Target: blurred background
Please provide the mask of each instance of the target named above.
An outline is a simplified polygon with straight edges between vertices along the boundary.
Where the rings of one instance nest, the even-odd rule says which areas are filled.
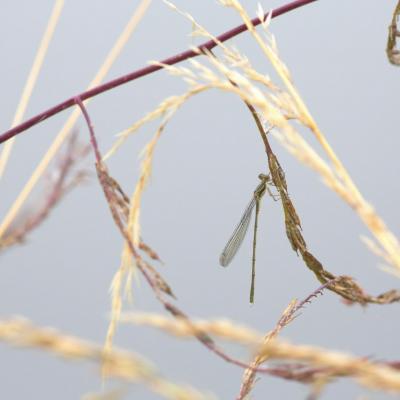
[[[218,257],[258,183],[257,174],[266,171],[266,155],[251,116],[239,98],[211,90],[188,101],[168,125],[156,149],[152,179],[144,195],[141,217],[143,236],[166,263],[159,269],[175,291],[179,307],[193,317],[206,318],[226,317],[267,333],[273,327],[292,298],[303,299],[320,285],[290,247],[286,237],[280,205],[266,196],[262,204],[259,225],[255,306],[248,303],[251,260],[251,234],[246,239],[229,269],[219,267]],[[282,58],[316,121],[368,201],[373,205],[395,234],[399,235],[399,121],[398,102],[400,70],[387,62],[385,47],[395,1],[356,0],[315,3],[273,20],[271,26]],[[102,344],[105,338],[110,308],[109,286],[120,261],[122,242],[95,176],[93,157],[90,153],[83,166],[92,173],[89,182],[70,193],[25,244],[1,253],[0,318],[23,315],[39,326],[48,326]],[[290,194],[302,221],[303,233],[309,247],[331,273],[351,275],[370,293],[375,295],[398,286],[397,279],[381,270],[381,263],[358,238],[368,233],[354,212],[321,182],[318,176],[290,156],[273,138],[271,143],[285,171]],[[65,5],[26,114],[26,119],[85,89],[135,9],[139,2],[123,0],[118,2],[69,0]],[[345,306],[338,296],[326,291],[281,333],[281,337],[300,344],[311,344],[379,359],[398,360],[398,305],[378,306]],[[236,397],[243,371],[221,360],[194,340],[178,340],[151,328],[120,325],[115,340],[116,345],[134,350],[153,361],[165,378],[188,384],[224,399]],[[27,397],[68,399],[103,390],[97,365],[61,360],[43,351],[13,348],[0,344],[1,374],[0,397],[18,399]],[[53,1],[1,1],[0,46],[3,60],[0,64],[1,89],[0,131],[8,130],[34,56],[53,6]],[[88,107],[102,151],[108,150],[117,134],[158,105],[165,97],[185,92],[186,85],[179,79],[160,71],[94,98]],[[154,1],[110,72],[107,81],[142,67],[150,60],[161,60],[201,42],[191,36],[192,24],[159,1]],[[1,186],[0,216],[5,214],[71,110],[67,110],[19,135]],[[138,176],[140,151],[150,139],[158,124],[149,124],[133,137],[107,162],[111,173],[131,195]],[[237,14],[213,1],[174,1],[215,36],[241,23]],[[263,375],[253,391],[253,398],[306,398],[309,387]],[[384,399],[390,396],[367,390],[347,380],[339,380],[325,389],[321,399],[354,398]],[[272,75],[272,69],[248,33],[230,40],[261,72]],[[165,313],[141,277],[133,286],[134,310]],[[127,398],[159,398],[140,385],[132,385]],[[247,361],[250,356],[246,350],[227,344],[226,351]],[[81,118],[76,126],[82,143],[88,143],[88,131]],[[258,1],[246,1],[247,11],[255,17]],[[264,10],[282,5],[284,1],[263,1]],[[120,388],[119,382],[108,381],[104,389]],[[41,193],[37,189],[28,202],[34,205]],[[311,134],[305,133],[310,143],[316,145]]]

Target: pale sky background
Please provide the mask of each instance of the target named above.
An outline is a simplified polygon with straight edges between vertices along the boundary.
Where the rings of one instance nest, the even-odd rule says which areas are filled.
[[[219,267],[218,257],[258,182],[257,175],[266,171],[266,160],[261,141],[248,111],[238,98],[212,90],[187,102],[168,126],[156,151],[152,180],[144,196],[142,212],[143,237],[166,262],[161,271],[178,297],[178,306],[193,317],[210,318],[225,317],[265,332],[272,328],[291,299],[305,297],[320,285],[290,248],[284,230],[280,206],[266,197],[261,208],[255,306],[248,305],[251,251],[250,234],[229,269]],[[271,27],[281,54],[316,121],[363,193],[395,233],[399,235],[399,119],[398,103],[400,69],[388,64],[385,53],[387,31],[395,1],[320,1],[273,20]],[[41,326],[48,326],[99,343],[104,341],[110,308],[109,285],[119,263],[122,243],[94,174],[92,153],[84,165],[93,172],[90,183],[72,192],[41,227],[30,236],[28,243],[1,254],[0,304],[1,319],[21,314]],[[332,273],[351,275],[372,295],[398,287],[398,280],[380,269],[381,261],[371,254],[358,237],[368,233],[354,212],[323,184],[318,176],[290,156],[273,138],[272,145],[286,173],[290,193],[299,213],[308,247]],[[26,115],[29,117],[85,89],[137,5],[138,1],[88,1],[67,0]],[[298,344],[312,344],[379,359],[398,360],[399,305],[359,307],[343,305],[338,296],[326,291],[283,331],[280,336]],[[115,344],[136,351],[154,362],[164,377],[212,393],[224,400],[237,396],[243,371],[222,361],[195,341],[178,340],[150,328],[120,325]],[[102,391],[97,367],[92,364],[71,362],[41,351],[16,349],[0,344],[1,398],[75,399],[86,393]],[[2,0],[1,4],[0,45],[1,52],[0,75],[2,92],[0,112],[1,132],[8,128],[54,2],[45,0],[39,2]],[[88,106],[102,151],[107,151],[117,133],[151,110],[166,96],[183,93],[186,87],[179,79],[161,71],[95,98]],[[193,42],[190,23],[160,1],[154,1],[122,54],[107,77],[111,79],[184,50]],[[18,138],[5,178],[0,183],[1,196],[0,213],[4,214],[71,110],[36,126]],[[109,163],[111,173],[130,194],[138,176],[139,152],[155,130],[155,124],[140,130]],[[215,35],[242,23],[236,14],[212,1],[179,1],[174,3],[191,14]],[[270,377],[261,377],[253,393],[253,399],[276,398],[305,399],[309,390],[306,386]],[[320,399],[390,398],[341,379],[326,389]],[[269,64],[246,32],[230,41],[263,73],[272,73]],[[134,310],[165,313],[141,278],[134,286]],[[131,385],[126,398],[154,399],[158,397],[141,386]],[[247,361],[248,353],[228,344],[226,351]],[[87,128],[81,119],[77,125],[82,142],[88,141]],[[263,1],[264,10],[282,5],[284,1]],[[257,1],[246,1],[247,8],[254,17]],[[107,382],[106,389],[120,386],[117,382]]]

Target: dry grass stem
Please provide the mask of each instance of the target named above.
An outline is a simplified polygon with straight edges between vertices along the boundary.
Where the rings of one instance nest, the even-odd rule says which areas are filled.
[[[131,313],[126,312],[121,314],[120,319],[120,323],[131,323],[139,325],[150,326],[164,331],[175,336],[185,338],[190,338],[195,336],[200,332],[207,332],[208,334],[216,336],[222,339],[240,343],[247,345],[262,342],[257,342],[261,336],[261,334],[251,329],[234,323],[226,319],[215,320],[211,321],[197,320],[191,320],[190,324],[186,321],[182,319],[173,319],[160,314],[148,313],[141,313],[137,312]]]
[[[104,162],[105,161],[116,153],[118,149],[122,146],[129,137],[138,131],[141,127],[147,123],[162,117],[166,116],[161,125],[164,125],[173,115],[189,98],[210,88],[200,84],[198,87],[194,87],[186,93],[180,96],[172,96],[162,101],[157,108],[147,114],[141,119],[125,130],[119,133],[116,141],[103,157]],[[153,63],[160,65],[157,61]]]
[[[246,369],[243,375],[239,394],[238,399],[243,399],[249,394],[253,387],[255,382],[256,376],[254,369],[258,367],[269,358],[265,355],[257,352],[251,364],[251,368]],[[269,343],[269,341],[275,338],[286,325],[292,321],[296,307],[299,303],[295,300],[292,300],[282,314],[281,318],[277,324],[274,329],[264,336],[262,343],[265,344]]]
[[[269,359],[290,360],[294,360],[309,363],[315,366],[330,368],[330,375],[337,376],[351,376],[364,386],[371,388],[384,390],[390,392],[400,392],[400,372],[393,368],[368,361],[368,360],[342,353],[319,348],[311,346],[304,346],[294,345],[281,341],[274,340],[264,344],[260,350],[260,356],[268,357]]]
[[[11,127],[13,127],[21,123],[40,71],[46,54],[52,37],[58,22],[64,4],[64,0],[57,0],[54,6],[45,31],[40,44],[23,90]],[[7,141],[3,147],[0,156],[0,179],[2,178],[16,138],[14,137]]]

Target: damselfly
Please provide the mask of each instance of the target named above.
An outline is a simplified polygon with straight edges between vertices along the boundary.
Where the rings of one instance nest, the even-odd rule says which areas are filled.
[[[228,266],[236,254],[243,241],[249,226],[254,207],[256,208],[253,238],[252,261],[251,289],[250,287],[250,303],[254,303],[255,277],[256,246],[256,239],[258,223],[258,218],[260,207],[260,202],[267,189],[273,198],[273,196],[270,192],[267,186],[271,181],[270,175],[260,174],[258,177],[261,181],[255,190],[252,198],[245,210],[240,221],[236,227],[232,235],[226,245],[219,259],[220,265],[225,267]]]

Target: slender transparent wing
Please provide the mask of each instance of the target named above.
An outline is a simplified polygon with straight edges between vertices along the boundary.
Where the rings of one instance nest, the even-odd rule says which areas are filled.
[[[246,234],[252,214],[254,208],[257,200],[253,197],[248,205],[245,210],[240,221],[236,227],[219,258],[220,265],[225,267],[228,266],[236,254]]]

